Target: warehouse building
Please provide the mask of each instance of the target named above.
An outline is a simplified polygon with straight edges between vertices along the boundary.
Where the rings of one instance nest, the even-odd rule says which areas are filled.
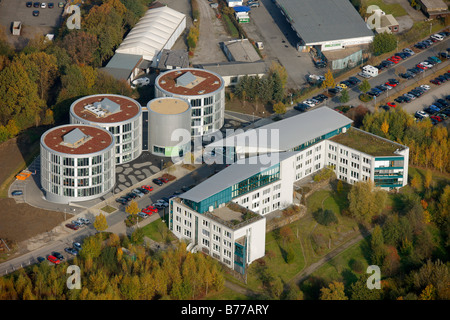
[[[117,79],[123,79],[128,75],[127,81],[130,82],[136,78],[139,74],[148,73],[151,67],[157,67],[161,54],[164,49],[171,49],[176,41],[186,28],[186,16],[179,12],[157,2],[155,2],[127,35],[115,52],[115,54],[103,69]]]
[[[319,51],[344,49],[351,46],[358,45],[367,44],[372,43],[374,35],[349,0],[305,0],[301,1],[295,0],[275,0],[277,5],[294,31],[296,32],[300,40],[299,45],[299,50],[309,51],[312,46]]]
[[[184,68],[182,69],[170,70],[159,75],[155,81],[155,97],[177,97],[183,99],[188,100],[192,107],[191,124],[191,131],[192,137],[197,137],[213,133],[219,130],[224,125],[225,97],[225,83],[221,76],[213,72],[207,70],[194,68]]]
[[[149,151],[155,155],[169,157],[183,157],[183,155],[190,151],[191,143],[191,107],[189,102],[180,98],[168,97],[164,97],[154,99],[148,102],[147,106],[148,114],[148,131]],[[179,137],[184,139],[180,144]]]
[[[41,137],[40,145],[41,167],[41,184],[47,201],[67,204],[73,202],[85,201],[97,198],[111,191],[115,183],[115,160],[114,136],[108,131],[97,126],[79,124],[54,127],[48,130]]]
[[[140,104],[133,99],[123,96],[111,94],[100,94],[83,97],[73,102],[70,108],[70,122],[73,124],[87,124],[99,126],[109,131],[114,135],[115,149],[115,164],[121,164],[129,162],[139,157],[142,152],[142,112]]]

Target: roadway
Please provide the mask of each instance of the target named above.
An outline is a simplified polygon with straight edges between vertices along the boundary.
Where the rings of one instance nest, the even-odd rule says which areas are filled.
[[[65,252],[64,248],[71,246],[73,241],[82,243],[84,238],[93,235],[98,231],[93,227],[94,215],[91,213],[97,209],[89,208],[78,215],[85,217],[91,220],[91,224],[83,227],[76,231],[64,227],[64,231],[53,236],[51,242],[44,246],[24,254],[0,264],[0,276],[4,275],[26,266],[37,263],[37,257],[41,256],[45,258],[53,251],[59,252],[65,257],[65,261],[73,257]],[[161,186],[158,186],[153,183],[147,183],[153,186],[154,190],[148,194],[141,198],[136,198],[139,208],[143,208],[164,197],[168,197],[184,186],[189,186],[200,182],[215,173],[216,170],[224,167],[220,165],[208,165],[204,164],[197,169],[172,181]],[[125,211],[125,206],[120,205],[118,210],[106,216],[108,226],[108,230],[122,230],[127,233],[131,230],[125,228],[124,221],[128,214]],[[164,216],[164,211],[161,211],[139,222],[139,227],[142,227]],[[96,206],[96,208],[100,208],[108,204],[112,201],[108,199]],[[159,172],[155,177],[161,175]],[[77,219],[75,216],[70,219]],[[70,221],[65,221],[64,225]],[[51,263],[47,261],[42,263]]]

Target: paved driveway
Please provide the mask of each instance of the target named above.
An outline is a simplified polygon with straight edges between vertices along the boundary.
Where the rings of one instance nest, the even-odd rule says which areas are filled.
[[[267,60],[278,60],[286,69],[288,73],[288,80],[287,87],[298,88],[306,84],[306,76],[310,74],[323,74],[325,69],[316,69],[309,54],[297,51],[296,46],[299,39],[278,8],[271,0],[260,0],[261,6],[251,9],[250,19],[250,23],[242,25],[249,37],[256,41],[262,41],[264,45],[262,52],[266,57]]]
[[[55,7],[51,9],[47,8],[44,9],[31,7],[31,8],[26,7],[26,0],[2,0],[0,3],[0,25],[7,27],[7,34],[8,42],[12,44],[17,48],[21,48],[27,44],[28,40],[37,36],[41,36],[50,33],[54,33],[54,28],[61,24],[63,8],[58,8],[58,1],[53,2]],[[23,25],[21,36],[11,36],[11,26],[13,21],[21,21]],[[31,14],[35,10],[39,10],[40,14],[36,17]]]

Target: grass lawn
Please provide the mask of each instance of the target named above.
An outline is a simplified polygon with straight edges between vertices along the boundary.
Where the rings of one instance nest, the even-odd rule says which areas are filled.
[[[383,11],[387,14],[391,14],[396,17],[408,15],[405,9],[399,4],[395,3],[396,4],[388,4],[386,3],[382,0],[365,0],[364,3],[368,6],[372,5],[376,5]]]
[[[203,300],[234,300],[232,301],[241,300],[246,300],[250,299],[246,296],[236,292],[226,287],[224,287],[224,289],[219,292],[216,292],[212,294],[208,294]]]
[[[115,208],[111,206],[108,205],[100,209],[103,211],[107,213],[112,213],[118,210],[116,209],[118,208]]]
[[[176,238],[171,232],[166,225],[161,219],[158,219],[153,222],[148,224],[142,228],[144,232],[144,236],[146,236],[151,239],[157,242],[164,242],[168,239],[170,241],[176,240]]]

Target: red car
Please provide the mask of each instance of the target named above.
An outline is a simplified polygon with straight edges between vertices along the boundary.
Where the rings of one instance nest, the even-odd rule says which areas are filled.
[[[78,230],[79,228],[79,226],[74,224],[69,223],[65,225],[67,228],[74,230]]]
[[[395,109],[396,105],[396,104],[392,102],[388,102],[387,105],[391,107],[394,107]]]
[[[423,65],[419,64],[415,66],[423,70],[427,70],[428,68]]]
[[[393,57],[392,57],[388,59],[387,60],[392,62],[396,64],[400,62],[400,60],[396,59]]]
[[[142,212],[147,213],[145,214],[152,215],[150,214],[154,213],[158,212],[158,209],[152,206],[149,206],[147,207],[143,209],[142,208]]]
[[[396,87],[398,85],[395,83],[387,82],[384,84],[392,87]]]
[[[60,264],[60,260],[55,257],[51,255],[50,254],[47,258],[49,261],[55,264]]]
[[[434,84],[439,85],[442,83],[441,81],[437,79],[434,79],[429,81]]]
[[[168,183],[170,181],[166,178],[161,178],[163,177],[160,178],[158,179],[164,183]]]
[[[438,122],[442,122],[442,118],[439,116],[433,116],[435,115],[429,117],[432,119],[434,119],[438,121]]]
[[[142,188],[148,190],[149,191],[153,191],[153,187],[148,185],[143,185]]]

